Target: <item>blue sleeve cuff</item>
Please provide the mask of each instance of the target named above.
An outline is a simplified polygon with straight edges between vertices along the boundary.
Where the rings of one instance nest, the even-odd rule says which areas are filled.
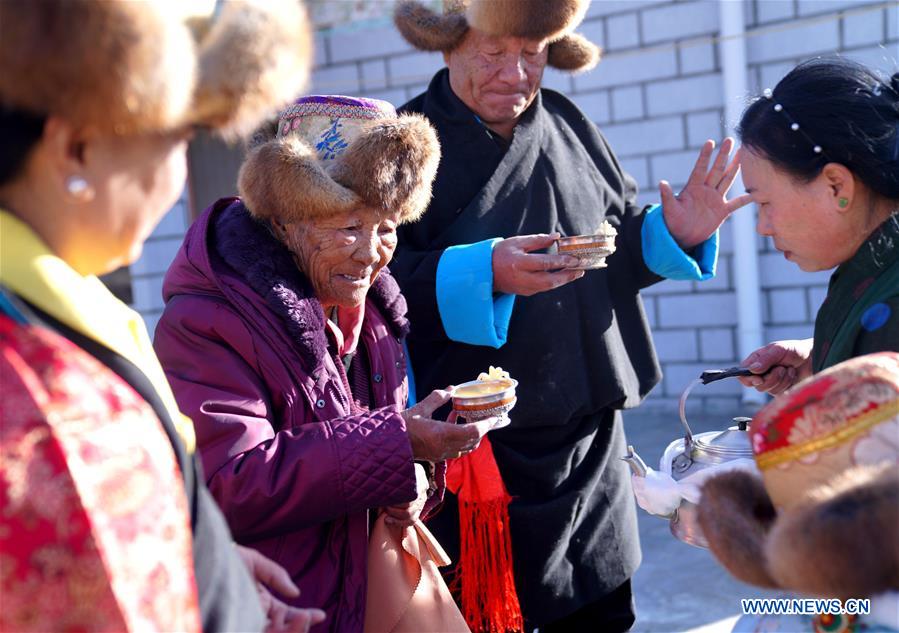
[[[492,260],[493,247],[501,239],[495,238],[472,244],[449,247],[443,252],[437,265],[436,280],[437,303],[443,326],[448,338],[456,342],[500,348],[506,341],[509,323],[516,295],[502,294],[494,298]]]
[[[675,280],[688,280],[703,281],[715,277],[719,246],[719,235],[718,230],[708,239],[695,247],[692,257],[683,251],[672,236],[665,223],[661,205],[655,205],[646,211],[641,233],[643,255],[645,263],[651,271],[664,278]]]
[[[413,368],[407,342],[404,339],[403,344],[403,349],[406,359],[406,372],[408,387],[408,392],[407,409],[417,404],[417,393]]]

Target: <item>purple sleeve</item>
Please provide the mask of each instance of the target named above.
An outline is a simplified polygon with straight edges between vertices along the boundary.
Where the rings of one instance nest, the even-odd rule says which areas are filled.
[[[208,484],[237,539],[265,538],[367,509],[408,502],[417,496],[411,447],[401,415],[392,407],[325,421],[306,419],[276,420],[272,397],[256,369],[256,344],[244,323],[227,307],[209,298],[180,298],[169,304],[157,327],[154,344],[182,412],[193,419]],[[301,402],[293,404],[294,418],[309,415]]]

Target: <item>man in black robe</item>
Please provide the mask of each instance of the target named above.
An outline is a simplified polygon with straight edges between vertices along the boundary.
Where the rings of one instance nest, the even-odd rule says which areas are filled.
[[[502,367],[521,383],[511,425],[490,435],[501,477],[513,499],[509,507],[515,583],[527,626],[546,631],[626,631],[635,620],[630,580],[641,559],[628,470],[620,458],[627,452],[619,410],[637,406],[661,378],[639,290],[664,278],[701,280],[713,276],[717,253],[717,229],[730,213],[747,202],[746,195],[728,202],[725,195],[737,173],[737,160],[727,163],[733,141],[726,140],[709,170],[714,142],[705,143],[687,186],[677,197],[665,181],[660,186],[663,204],[641,210],[635,204],[636,188],[599,131],[573,103],[557,92],[539,88],[545,66],[582,71],[598,61],[598,49],[573,31],[590,1],[522,0],[515,2],[445,2],[445,13],[439,16],[417,2],[401,2],[394,17],[399,29],[416,48],[443,51],[447,67],[435,75],[427,90],[401,109],[426,115],[438,132],[443,152],[430,207],[421,221],[402,228],[393,268],[407,299],[413,328],[408,340],[417,386],[421,393],[470,380],[491,365]],[[554,235],[593,234],[605,219],[617,228],[616,250],[603,270],[573,271],[568,256],[535,253],[551,245]],[[459,525],[454,501],[450,494],[444,511],[429,525],[457,561]]]

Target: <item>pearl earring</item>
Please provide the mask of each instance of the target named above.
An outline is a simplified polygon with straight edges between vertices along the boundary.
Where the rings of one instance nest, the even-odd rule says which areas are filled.
[[[80,202],[87,202],[94,198],[95,192],[86,179],[78,175],[74,175],[67,178],[65,185],[68,192],[73,199]]]

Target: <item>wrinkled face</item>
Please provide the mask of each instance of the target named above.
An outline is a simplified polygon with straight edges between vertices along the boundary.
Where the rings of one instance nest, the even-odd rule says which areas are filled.
[[[761,235],[773,238],[775,246],[785,257],[807,272],[825,270],[835,267],[851,258],[859,243],[855,236],[858,231],[851,221],[850,214],[834,212],[830,187],[822,175],[807,183],[800,182],[777,168],[768,160],[744,147],[741,156],[742,178],[747,191],[758,206],[757,232]]]
[[[536,96],[547,61],[548,45],[546,40],[532,40],[521,38],[491,36],[470,28],[462,42],[445,56],[453,92],[487,124],[505,124],[514,123],[528,107]]]
[[[396,231],[400,212],[385,213],[370,207],[360,206],[350,212],[325,218],[292,223],[284,226],[282,239],[295,256],[299,267],[310,280],[318,298],[324,307],[355,307],[363,304],[369,289],[380,271],[392,258],[397,242]]]

